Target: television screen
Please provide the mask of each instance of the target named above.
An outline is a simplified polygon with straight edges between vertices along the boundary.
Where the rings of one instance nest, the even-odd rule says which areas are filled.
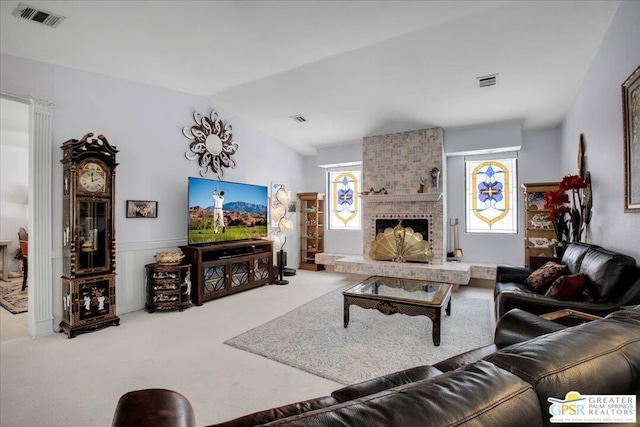
[[[268,232],[267,223],[268,188],[264,186],[253,185],[190,177],[188,183],[189,222],[188,239],[189,244],[203,244],[224,241],[266,238]]]

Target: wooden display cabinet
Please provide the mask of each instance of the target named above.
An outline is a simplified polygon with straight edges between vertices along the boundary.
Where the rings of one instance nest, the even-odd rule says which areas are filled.
[[[250,289],[273,282],[273,246],[271,240],[242,240],[244,241],[217,243],[209,245],[191,245],[180,247],[191,264],[191,276],[193,281],[192,300],[196,305],[201,305],[207,301],[230,294]]]
[[[550,210],[544,207],[544,192],[558,191],[558,182],[547,182],[545,183],[529,183],[521,184],[524,190],[525,218],[525,231],[524,235],[525,249],[525,258],[524,263],[525,267],[534,268],[543,264],[542,260],[558,260],[553,255],[553,247],[551,243],[556,237],[553,225],[549,219]]]
[[[164,265],[155,263],[145,265],[146,273],[146,294],[147,300],[145,307],[150,314],[157,310],[173,310],[177,309],[182,311],[191,305],[191,292],[192,286],[190,278],[190,264],[172,265]]]
[[[315,256],[319,253],[324,252],[324,193],[310,192],[297,194],[300,201],[300,269],[305,270],[317,271],[325,268],[322,264],[316,264]]]

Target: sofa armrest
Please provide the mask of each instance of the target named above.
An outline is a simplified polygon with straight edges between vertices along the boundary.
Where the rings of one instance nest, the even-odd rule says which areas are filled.
[[[119,399],[111,427],[196,427],[195,416],[191,404],[183,395],[174,391],[163,389],[145,389],[126,393]]]
[[[571,309],[597,315],[602,316],[619,309],[619,305],[608,303],[597,303],[590,301],[562,301],[539,294],[514,291],[504,291],[496,294],[495,299],[496,317],[498,319],[511,309],[518,308],[534,314],[543,314],[563,309]]]
[[[502,265],[498,265],[496,273],[496,282],[509,282],[524,283],[525,279],[535,270],[529,268],[510,266]]]
[[[494,344],[500,348],[525,341],[545,334],[550,333],[566,328],[565,326],[542,317],[517,308],[509,311],[502,316],[497,323],[495,333]]]

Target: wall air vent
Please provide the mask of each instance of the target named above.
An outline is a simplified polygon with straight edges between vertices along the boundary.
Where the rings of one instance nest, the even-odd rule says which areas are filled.
[[[307,121],[305,117],[301,115],[293,115],[295,116],[290,116],[291,119],[299,123],[303,123]]]
[[[20,2],[11,15],[22,18],[56,28],[66,17],[48,12],[42,9],[28,5]]]
[[[480,77],[477,77],[478,83],[480,88],[492,86],[496,85],[497,81],[497,77],[498,73],[493,75],[484,76]]]

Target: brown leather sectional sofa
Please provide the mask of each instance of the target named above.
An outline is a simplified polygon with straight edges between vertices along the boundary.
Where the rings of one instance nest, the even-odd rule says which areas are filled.
[[[279,426],[411,427],[420,426],[550,426],[549,397],[562,400],[570,390],[589,395],[597,394],[640,395],[640,306],[612,313],[603,319],[568,327],[521,310],[512,310],[499,320],[496,330],[494,344],[458,355],[430,366],[420,366],[335,390],[331,395],[266,410],[214,425],[218,427]],[[188,401],[180,394],[167,390],[154,389],[129,392],[119,400],[113,423],[113,427],[138,426],[196,426],[195,417]]]
[[[571,301],[564,301],[540,294],[524,281],[534,271],[528,268],[505,266],[498,266],[494,296],[496,315],[497,319],[513,308],[519,308],[531,313],[542,314],[561,309],[572,309],[602,316],[617,310],[622,306],[640,304],[640,269],[633,257],[608,250],[596,245],[581,243],[572,243],[567,248],[560,262],[567,266],[568,275],[585,274],[587,279],[585,288],[578,297]]]

